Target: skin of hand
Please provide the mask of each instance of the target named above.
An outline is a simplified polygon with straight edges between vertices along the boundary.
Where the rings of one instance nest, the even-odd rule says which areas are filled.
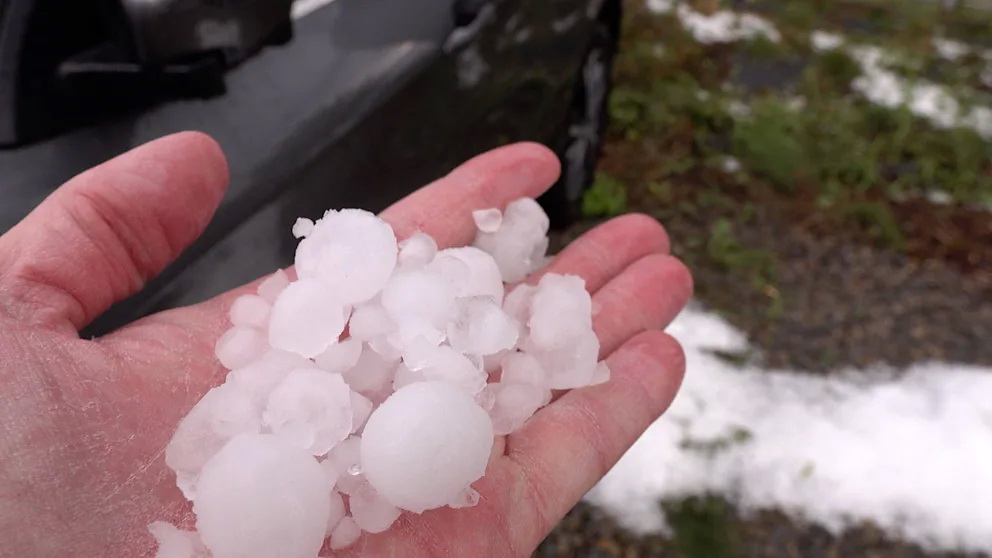
[[[250,284],[197,305],[154,314],[99,339],[80,339],[77,332],[112,304],[139,290],[201,234],[225,192],[229,170],[219,145],[200,133],[180,133],[146,144],[69,180],[0,239],[0,542],[0,556],[45,558],[66,555],[112,557],[154,556],[155,545],[145,525],[163,519],[191,530],[195,519],[162,455],[177,423],[209,388],[222,382],[226,372],[214,357],[214,342],[227,327],[227,312],[233,299],[255,288]],[[529,556],[554,525],[595,484],[672,401],[684,374],[684,355],[678,343],[662,331],[690,299],[693,284],[688,270],[669,254],[669,239],[655,219],[633,213],[605,222],[571,244],[527,282],[534,283],[545,271],[582,275],[594,299],[594,326],[613,374],[609,383],[568,392],[540,411],[518,432],[496,440],[486,476],[474,485],[482,499],[474,508],[404,514],[386,534],[365,535],[341,556]],[[499,206],[523,196],[536,197],[557,180],[560,170],[556,156],[537,144],[515,144],[480,155],[382,212],[401,239],[421,229],[435,237],[441,247],[469,244],[475,232],[470,210]]]

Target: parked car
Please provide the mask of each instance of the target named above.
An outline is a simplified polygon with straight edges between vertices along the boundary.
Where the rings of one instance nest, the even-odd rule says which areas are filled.
[[[620,0],[230,0],[0,0],[0,232],[8,230],[57,186],[79,172],[149,140],[180,130],[199,129],[218,140],[230,159],[231,190],[202,238],[141,293],[113,307],[83,334],[101,334],[151,312],[199,301],[292,262],[295,243],[288,231],[298,216],[318,217],[330,207],[362,207],[376,211],[480,152],[517,140],[535,140],[553,147],[564,160],[564,177],[542,201],[557,224],[571,220],[593,175],[605,118],[610,69],[619,29]]]

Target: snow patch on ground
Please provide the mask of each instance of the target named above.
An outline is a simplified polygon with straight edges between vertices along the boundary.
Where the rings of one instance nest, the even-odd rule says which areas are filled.
[[[834,50],[840,47],[844,42],[843,36],[836,34],[819,30],[811,32],[810,41],[814,51],[819,53]]]
[[[762,36],[773,42],[779,42],[781,37],[777,29],[768,21],[754,14],[737,12],[729,10],[721,10],[708,15],[695,11],[687,3],[680,3],[673,0],[648,0],[647,5],[651,11],[662,14],[675,12],[683,27],[692,34],[697,41],[707,44],[724,43],[756,38]]]
[[[992,139],[992,108],[981,106],[966,108],[946,87],[923,80],[909,81],[888,68],[886,62],[892,55],[878,47],[869,45],[852,45],[846,49],[861,65],[863,74],[852,82],[852,88],[870,102],[890,108],[906,107],[914,114],[941,128],[970,127],[987,139]],[[698,42],[706,44],[735,42],[763,36],[772,42],[779,42],[782,36],[771,22],[750,13],[722,10],[709,15],[695,11],[688,4],[671,0],[647,0],[647,6],[653,12],[663,14],[674,13],[682,25]],[[971,46],[960,42],[938,37],[933,39],[933,45],[939,55],[950,61],[956,60],[972,52]],[[846,43],[843,36],[823,31],[814,31],[810,38],[814,52],[824,52],[840,48]],[[981,79],[992,84],[992,60],[989,66]]]
[[[966,109],[947,87],[921,79],[910,81],[889,69],[893,55],[877,46],[869,45],[849,45],[845,50],[861,65],[862,75],[852,82],[852,88],[870,102],[890,108],[906,107],[914,114],[929,121],[933,125],[941,128],[970,127],[987,139],[992,139],[992,109],[983,105]],[[934,37],[933,44],[939,55],[951,62],[973,51],[967,44]],[[845,41],[842,36],[822,31],[814,31],[809,38],[814,50],[820,53],[844,47]],[[992,68],[988,75],[992,83]]]
[[[933,125],[940,128],[969,127],[986,139],[992,139],[992,109],[985,106],[975,106],[967,110],[946,87],[922,79],[913,81],[907,80],[887,68],[885,64],[887,53],[878,47],[867,45],[850,46],[849,53],[861,64],[863,75],[852,82],[852,88],[872,103],[891,108],[906,107],[914,114],[929,121]]]
[[[656,422],[586,498],[616,516],[624,526],[639,532],[666,530],[659,501],[709,493],[724,494],[746,511],[772,507],[821,524],[835,531],[867,519],[894,536],[936,549],[989,550],[992,546],[992,432],[992,370],[953,364],[920,364],[898,375],[882,368],[823,377],[788,371],[734,366],[712,354],[714,350],[735,352],[748,349],[744,335],[714,314],[690,307],[668,330],[685,345],[688,369],[684,385],[671,409]]]

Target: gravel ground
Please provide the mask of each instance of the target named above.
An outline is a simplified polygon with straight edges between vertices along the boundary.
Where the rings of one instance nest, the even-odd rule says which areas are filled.
[[[932,360],[992,365],[992,296],[992,284],[985,275],[963,273],[942,259],[917,260],[902,253],[852,242],[837,236],[817,235],[770,215],[761,215],[747,223],[735,223],[735,234],[743,246],[758,246],[770,253],[775,269],[768,288],[757,290],[738,275],[702,259],[693,267],[702,301],[724,312],[735,325],[749,333],[764,365],[825,373],[846,367],[862,367],[882,363],[901,368],[915,362]],[[674,239],[702,232],[692,230],[693,226],[675,222],[668,225]],[[769,289],[782,302],[778,312],[769,310]]]
[[[681,534],[670,540],[657,535],[637,536],[617,526],[611,518],[592,506],[582,503],[573,509],[534,554],[533,558],[631,558],[654,557],[715,558],[884,558],[981,558],[980,554],[927,553],[916,546],[889,540],[880,531],[868,525],[847,531],[840,537],[833,536],[821,527],[792,520],[778,512],[764,511],[742,519],[728,506],[724,506],[716,522],[710,513],[696,519],[696,524],[689,524],[693,517],[683,515]],[[691,501],[687,506],[700,505]],[[712,535],[719,528],[719,536]]]

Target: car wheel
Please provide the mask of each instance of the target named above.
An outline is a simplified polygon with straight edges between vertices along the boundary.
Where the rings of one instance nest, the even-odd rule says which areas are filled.
[[[575,86],[568,116],[557,151],[562,162],[562,177],[541,199],[554,227],[568,226],[582,216],[582,199],[586,190],[592,185],[608,121],[608,98],[611,86],[612,67],[617,48],[617,37],[607,22],[601,21],[597,24],[593,40],[587,53]]]

